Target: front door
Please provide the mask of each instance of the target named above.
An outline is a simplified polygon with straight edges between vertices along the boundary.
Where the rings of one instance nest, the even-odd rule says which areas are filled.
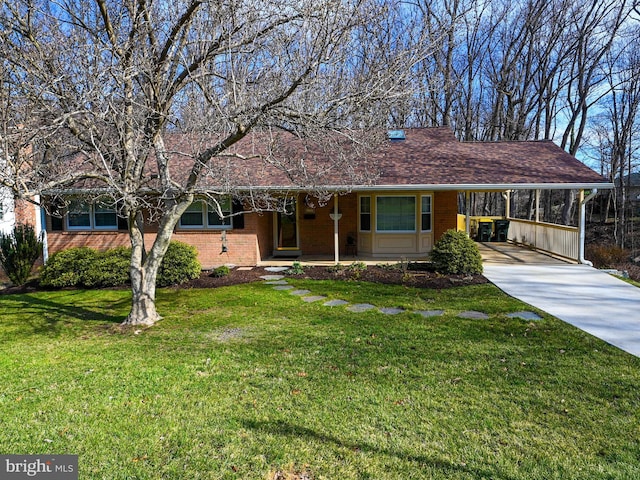
[[[298,238],[297,212],[295,198],[294,200],[286,200],[286,212],[276,212],[276,223],[275,221],[276,229],[275,233],[276,237],[275,242],[277,251],[293,251],[299,249]]]

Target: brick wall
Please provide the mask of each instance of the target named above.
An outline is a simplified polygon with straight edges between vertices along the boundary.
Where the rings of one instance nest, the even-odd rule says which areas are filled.
[[[433,204],[434,216],[433,224],[434,232],[434,242],[441,238],[443,233],[449,229],[457,229],[457,214],[458,210],[457,199],[457,191],[438,191],[434,193],[434,206]]]
[[[309,219],[304,219],[304,202],[300,203],[301,211],[299,217],[299,237],[300,247],[303,255],[334,255],[334,221],[329,217],[334,210],[334,200],[332,199],[327,205],[315,208],[315,218]],[[357,231],[357,194],[352,194],[339,196],[338,201],[339,212],[343,214],[339,222],[339,246],[341,254],[345,254],[345,247],[347,243],[347,236],[350,234],[355,236]]]
[[[198,259],[205,270],[225,264],[246,265],[256,265],[258,260],[257,232],[267,229],[259,219],[272,215],[245,214],[245,229],[226,230],[226,238],[227,252],[222,253],[222,230],[176,230],[171,239],[195,246],[198,251]],[[49,221],[48,238],[49,254],[65,249],[75,247],[89,247],[102,251],[119,246],[130,247],[128,232],[124,231],[51,231],[51,226]],[[155,240],[157,229],[152,224],[145,228],[145,243],[148,249]],[[269,250],[267,257],[271,254]]]

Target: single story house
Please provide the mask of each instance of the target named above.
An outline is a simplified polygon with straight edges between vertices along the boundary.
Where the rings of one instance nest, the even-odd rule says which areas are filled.
[[[608,181],[550,141],[459,142],[449,128],[438,127],[391,131],[385,145],[376,153],[378,173],[374,181],[359,185],[322,185],[323,190],[330,193],[329,201],[322,205],[310,198],[309,192],[296,186],[284,173],[258,176],[251,187],[276,192],[287,192],[287,213],[242,211],[246,208],[230,198],[221,198],[222,217],[203,201],[195,201],[181,218],[172,238],[196,246],[203,268],[211,268],[222,264],[257,265],[274,257],[303,259],[312,257],[343,261],[347,258],[384,259],[396,258],[415,259],[426,258],[438,238],[448,229],[470,229],[471,218],[460,218],[458,210],[458,193],[485,191],[509,192],[514,190],[573,189],[582,192],[613,187]],[[100,249],[129,244],[126,224],[109,207],[71,203],[63,218],[47,215],[45,223],[49,253],[76,246],[88,246]],[[582,258],[585,238],[578,233],[573,237],[570,256]],[[516,238],[510,233],[510,240],[533,244],[537,233],[524,233],[514,225]],[[149,223],[145,231],[149,244],[153,241],[154,225]]]

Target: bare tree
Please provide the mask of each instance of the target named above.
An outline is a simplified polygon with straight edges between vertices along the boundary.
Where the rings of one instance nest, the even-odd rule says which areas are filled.
[[[123,0],[59,1],[19,0],[3,4],[0,22],[3,62],[11,72],[10,83],[17,91],[13,98],[27,102],[36,128],[21,127],[31,132],[33,151],[28,162],[16,165],[2,181],[26,196],[45,191],[64,192],[79,185],[92,192],[92,200],[117,204],[128,221],[132,252],[130,272],[132,287],[132,308],[125,324],[152,324],[160,318],[155,307],[155,277],[178,220],[205,184],[217,185],[216,194],[237,194],[241,170],[254,168],[256,159],[245,158],[234,146],[251,138],[262,160],[285,171],[294,182],[309,189],[319,185],[323,172],[341,170],[346,187],[358,176],[369,174],[367,168],[331,168],[310,170],[292,158],[286,158],[286,148],[274,149],[282,137],[275,131],[286,131],[300,139],[311,138],[314,146],[346,166],[355,160],[345,152],[375,146],[375,136],[360,133],[387,122],[385,111],[399,99],[397,85],[406,85],[403,76],[421,56],[420,44],[394,52],[365,49],[368,40],[390,26],[376,21],[392,16],[401,23],[403,10],[390,3],[361,0],[304,0],[296,3],[282,0],[255,0],[179,1]],[[144,222],[149,211],[156,216],[159,231],[150,249],[145,245]],[[188,148],[176,148],[173,132],[189,132]],[[175,159],[188,163],[187,175],[176,175]],[[267,197],[257,198],[249,191],[255,209],[264,207]],[[333,128],[333,135],[317,135]],[[20,162],[16,155],[8,160]]]

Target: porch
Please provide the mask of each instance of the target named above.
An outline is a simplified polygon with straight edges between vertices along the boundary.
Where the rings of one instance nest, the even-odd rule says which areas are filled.
[[[523,245],[518,245],[511,242],[477,242],[483,261],[483,265],[560,265],[570,263],[577,263],[551,254],[544,253]],[[272,266],[288,267],[297,262],[304,266],[330,266],[335,265],[335,257],[328,255],[311,255],[294,258],[288,258],[274,257],[260,262],[259,266],[265,267]],[[366,265],[395,264],[402,262],[427,262],[429,257],[401,258],[396,257],[374,258],[363,256],[354,256],[346,255],[339,258],[340,263],[347,265],[356,262],[361,262]]]

